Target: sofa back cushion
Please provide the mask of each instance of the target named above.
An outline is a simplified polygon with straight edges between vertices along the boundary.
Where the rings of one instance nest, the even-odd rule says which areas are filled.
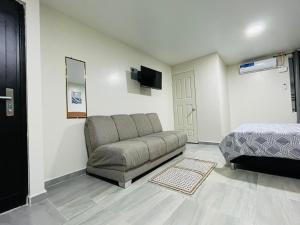
[[[86,141],[88,152],[90,155],[92,153],[94,149],[102,145],[104,145],[110,143],[118,142],[119,141],[119,137],[117,129],[115,124],[113,120],[110,116],[92,116],[87,118],[85,125],[85,133]]]
[[[113,115],[112,117],[115,123],[119,135],[120,141],[138,137],[138,134],[136,126],[132,118],[128,115]]]
[[[161,132],[162,132],[162,126],[158,116],[156,113],[149,113],[145,115],[149,118],[149,119],[151,123],[154,133]]]
[[[153,133],[153,129],[150,121],[148,117],[144,114],[133,114],[131,116],[135,123],[138,133],[138,134],[140,137],[148,135]]]

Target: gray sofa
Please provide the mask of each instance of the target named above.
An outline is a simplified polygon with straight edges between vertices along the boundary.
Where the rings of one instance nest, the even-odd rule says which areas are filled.
[[[184,132],[176,131],[162,131],[162,127],[157,113],[150,113],[148,114],[118,115],[108,116],[92,116],[87,118],[85,125],[85,135],[88,154],[87,173],[107,178],[118,182],[120,186],[125,188],[129,186],[134,178],[157,166],[167,160],[183,152],[187,141],[187,136]]]

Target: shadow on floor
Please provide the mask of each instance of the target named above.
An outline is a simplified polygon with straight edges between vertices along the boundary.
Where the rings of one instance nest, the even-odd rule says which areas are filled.
[[[264,157],[241,156],[231,161],[236,164],[238,168],[246,170],[249,170],[257,172],[280,176],[300,179],[300,161],[298,160],[286,159],[282,158]]]
[[[300,162],[295,160],[280,159],[280,160],[274,158],[270,159],[268,158],[261,159],[257,159],[257,157],[251,159],[244,157],[235,162],[236,167],[235,171],[228,166],[221,168],[216,168],[214,171],[219,174],[230,179],[237,180],[254,184],[257,184],[261,186],[297,193],[300,193]],[[266,176],[258,182],[259,173],[264,174],[271,176]]]

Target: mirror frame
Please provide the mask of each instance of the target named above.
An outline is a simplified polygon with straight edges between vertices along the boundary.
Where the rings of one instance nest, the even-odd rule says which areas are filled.
[[[83,119],[87,118],[88,113],[87,106],[87,96],[86,73],[86,62],[81,60],[66,56],[65,59],[65,71],[66,89],[66,111],[67,119]],[[68,74],[67,59],[75,60],[76,61],[80,62],[84,64],[84,78],[85,96],[85,107],[86,111],[85,113],[77,112],[69,112],[68,105]]]

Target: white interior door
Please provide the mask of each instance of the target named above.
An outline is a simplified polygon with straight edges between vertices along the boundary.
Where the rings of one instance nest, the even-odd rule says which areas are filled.
[[[188,142],[194,143],[198,143],[197,124],[196,102],[195,87],[195,79],[193,71],[183,72],[184,73],[175,74],[173,77],[173,89],[174,107],[175,125],[175,129],[183,131],[187,133],[188,138]]]

